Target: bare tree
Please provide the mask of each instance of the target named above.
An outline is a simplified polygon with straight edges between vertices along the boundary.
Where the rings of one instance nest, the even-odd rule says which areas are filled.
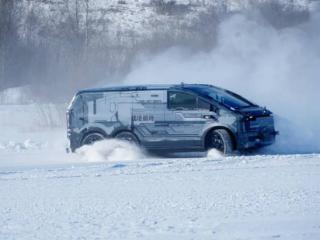
[[[76,24],[79,31],[79,0],[75,0],[75,14]]]
[[[85,42],[86,48],[88,48],[89,40],[89,0],[85,0]]]
[[[0,0],[0,89],[1,91],[1,86],[4,86],[5,84],[4,80],[5,76],[5,66],[6,48],[6,42],[7,42],[6,38],[6,34],[8,30],[7,27],[7,1],[3,0]]]
[[[100,81],[109,81],[120,78],[129,72],[133,61],[138,54],[156,54],[174,46],[184,46],[192,51],[212,49],[216,41],[216,32],[221,20],[232,14],[223,1],[217,5],[207,7],[205,11],[198,11],[198,7],[207,3],[203,0],[182,3],[175,0],[153,0],[140,6],[154,12],[154,17],[142,20],[143,27],[148,31],[135,31],[135,28],[127,30],[120,28],[116,29],[118,16],[127,16],[121,11],[130,11],[130,4],[140,4],[133,1],[119,1],[111,6],[108,0],[104,0],[107,4],[99,9],[93,6],[94,1],[88,0],[0,0],[0,89],[7,88],[13,86],[30,85],[37,95],[49,100],[56,99],[61,96],[67,98],[77,89],[90,86]],[[262,15],[276,27],[284,27],[296,20],[301,21],[307,17],[307,12],[302,12],[283,6],[279,2],[272,0],[265,4],[252,0],[253,5],[261,11]],[[51,14],[39,14],[38,2],[44,4]],[[107,14],[116,14],[121,13],[113,19]],[[188,17],[192,12],[192,21]]]
[[[16,25],[14,21],[14,2],[11,0],[0,0],[0,89],[11,86],[17,83],[10,81],[11,76],[10,75],[10,68],[13,69],[16,67],[9,64],[14,60],[14,54],[18,53],[17,48],[20,47],[16,45],[17,38]]]

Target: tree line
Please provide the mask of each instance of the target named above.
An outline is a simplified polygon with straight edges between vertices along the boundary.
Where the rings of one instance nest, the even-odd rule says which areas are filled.
[[[154,16],[160,16],[160,18],[143,19],[146,28],[153,30],[144,36],[142,32],[136,32],[132,30],[110,29],[110,20],[97,17],[99,15],[107,15],[114,11],[129,11],[130,0],[118,1],[118,4],[109,9],[100,9],[93,11],[94,0],[0,0],[0,91],[7,88],[21,86],[30,86],[35,95],[40,99],[47,100],[62,101],[72,95],[74,91],[80,88],[92,86],[100,82],[116,82],[123,78],[131,69],[135,57],[140,54],[156,54],[170,47],[180,45],[196,51],[214,48],[216,33],[219,23],[231,14],[223,3],[218,6],[209,6],[191,22],[185,21],[185,16],[196,10],[198,6],[193,3],[179,4],[174,1],[155,0],[141,6],[153,12]],[[286,9],[277,1],[269,1],[268,3],[260,4],[255,6],[267,20],[276,27],[285,27],[296,22],[301,22],[308,18],[308,12],[291,9]],[[46,13],[41,9],[50,8]]]

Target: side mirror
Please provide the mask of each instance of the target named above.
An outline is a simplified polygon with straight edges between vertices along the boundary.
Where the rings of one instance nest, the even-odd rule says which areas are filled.
[[[210,112],[213,112],[217,114],[219,113],[219,108],[213,105],[210,105]]]

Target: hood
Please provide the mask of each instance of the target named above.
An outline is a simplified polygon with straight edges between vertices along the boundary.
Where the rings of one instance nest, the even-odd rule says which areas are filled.
[[[249,107],[237,110],[240,111],[238,112],[246,116],[252,116],[256,117],[263,116],[269,116],[273,113],[265,108],[257,106],[251,106],[253,107]]]

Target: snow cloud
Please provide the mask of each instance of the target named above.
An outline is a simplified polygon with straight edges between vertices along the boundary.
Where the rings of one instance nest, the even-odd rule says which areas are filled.
[[[128,142],[115,139],[108,139],[106,140],[97,142],[92,145],[86,145],[78,149],[77,152],[81,157],[84,161],[93,162],[111,162],[128,161],[132,161],[141,159],[145,158],[145,157],[142,151],[139,147]]]
[[[320,115],[320,98],[319,94],[320,84],[319,78],[320,72],[320,16],[319,12],[312,14],[308,22],[292,27],[276,29],[261,18],[254,14],[249,16],[241,14],[233,16],[221,23],[218,32],[218,44],[209,52],[192,53],[188,50],[180,48],[173,48],[156,57],[148,56],[141,57],[125,80],[125,84],[158,83],[208,83],[232,90],[242,95],[261,106],[266,106],[274,112],[277,117],[277,128],[281,133],[278,139],[278,143],[272,150],[279,152],[311,152],[320,150],[320,127],[319,123]]]

